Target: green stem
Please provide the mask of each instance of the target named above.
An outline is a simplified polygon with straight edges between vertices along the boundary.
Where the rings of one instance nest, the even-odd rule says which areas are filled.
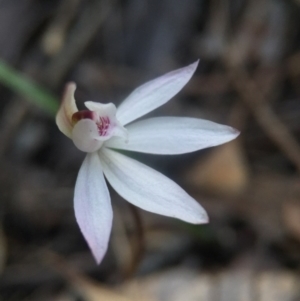
[[[59,108],[59,103],[58,99],[49,92],[44,89],[40,87],[25,76],[19,72],[10,67],[4,62],[0,60],[0,83],[7,87],[16,93],[25,98],[30,102],[31,102],[38,106],[46,112],[54,116]]]

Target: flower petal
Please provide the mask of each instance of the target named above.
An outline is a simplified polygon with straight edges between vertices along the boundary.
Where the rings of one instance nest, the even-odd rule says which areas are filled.
[[[95,111],[99,116],[106,116],[104,115],[111,116],[115,116],[116,114],[116,106],[112,103],[105,104],[91,101],[87,101],[83,104],[91,111]]]
[[[124,125],[144,115],[169,101],[174,96],[186,85],[196,70],[199,61],[198,61],[188,66],[171,72],[146,83],[133,91],[120,105],[117,110],[117,119]]]
[[[107,179],[115,190],[124,198],[131,203],[145,210],[155,213],[180,219],[192,223],[204,223],[208,222],[208,218],[206,212],[197,202],[175,183],[160,173],[141,163],[112,150],[103,147],[100,152],[100,157],[104,173]]]
[[[88,119],[82,119],[76,123],[72,131],[72,139],[76,147],[80,150],[84,152],[89,152],[89,153],[97,151],[102,145],[104,140],[106,139],[105,137],[101,137],[98,132],[98,128],[94,120]]]
[[[72,119],[72,115],[78,111],[75,101],[74,95],[76,88],[76,84],[72,82],[71,82],[66,85],[66,86],[61,105],[59,110],[56,116],[56,123],[61,132],[65,134],[67,137],[71,138],[71,134],[73,126]]]
[[[112,218],[113,216],[109,192],[106,184],[104,178],[99,157],[97,153],[92,153],[87,155],[80,169],[76,183],[75,189],[74,204],[76,219],[83,234],[97,262],[100,263],[106,252],[110,235],[112,224]]]
[[[114,137],[105,143],[105,146],[119,149],[135,151],[146,153],[161,154],[179,154],[191,152],[225,143],[237,137],[239,132],[231,127],[200,119],[179,117],[157,117],[135,122],[126,127],[128,131],[129,135],[127,142],[120,138]]]

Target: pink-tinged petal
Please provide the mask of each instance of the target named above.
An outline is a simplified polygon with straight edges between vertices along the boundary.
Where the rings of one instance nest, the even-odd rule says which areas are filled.
[[[144,115],[169,101],[174,96],[186,85],[196,70],[199,60],[189,66],[173,71],[155,79],[144,84],[133,91],[120,105],[117,110],[117,118],[123,126],[138,118]]]
[[[65,134],[67,137],[71,138],[71,135],[73,126],[72,119],[72,115],[78,111],[75,101],[74,95],[76,88],[76,84],[72,82],[67,84],[64,92],[61,105],[59,110],[56,116],[56,123],[61,132]]]
[[[80,169],[77,179],[75,188],[74,203],[75,214],[77,222],[98,264],[101,262],[107,250],[112,224],[112,220],[113,216],[109,193],[103,174],[99,157],[97,153],[92,153],[87,155]]]
[[[187,222],[197,224],[208,222],[208,217],[205,211],[196,200],[195,200],[174,182],[160,173],[141,163],[112,150],[103,147],[100,152],[100,157],[104,173],[111,186],[125,199],[131,203],[145,210],[155,213],[180,219]]]
[[[81,151],[91,153],[97,151],[102,145],[105,138],[100,136],[97,124],[93,120],[89,119],[82,119],[76,123],[72,131],[72,135],[71,137],[76,147]]]
[[[162,154],[179,154],[191,152],[225,143],[237,137],[239,132],[231,127],[200,119],[180,117],[157,117],[134,122],[126,127],[129,134],[128,141],[115,137],[106,142],[104,146],[108,147],[145,153]]]

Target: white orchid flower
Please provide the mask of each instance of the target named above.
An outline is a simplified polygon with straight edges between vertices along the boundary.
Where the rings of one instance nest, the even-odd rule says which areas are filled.
[[[112,224],[113,216],[110,197],[104,176],[119,195],[134,205],[151,212],[179,219],[194,224],[208,223],[208,217],[206,212],[197,201],[190,196],[174,182],[162,174],[143,164],[116,151],[125,150],[147,153],[171,155],[191,152],[225,143],[235,138],[240,133],[231,127],[200,119],[180,117],[163,117],[151,118],[131,123],[131,122],[164,104],[179,92],[191,78],[198,65],[198,61],[188,66],[171,72],[144,84],[133,91],[121,104],[117,109],[113,103],[103,104],[90,101],[84,103],[88,110],[78,111],[74,97],[76,87],[74,83],[67,84],[61,105],[56,118],[56,122],[62,133],[71,138],[78,149],[87,153],[86,157],[80,169],[76,183],[74,199],[75,215],[80,228],[97,262],[101,262],[107,250]]]

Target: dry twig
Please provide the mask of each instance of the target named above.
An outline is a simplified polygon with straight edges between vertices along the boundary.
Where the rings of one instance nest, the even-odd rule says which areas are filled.
[[[229,71],[229,76],[234,87],[238,93],[241,99],[251,111],[258,123],[269,137],[296,167],[300,173],[300,147],[297,141],[286,126],[276,115],[264,97],[263,93],[261,93],[255,82],[251,79],[249,77],[245,71],[240,68]]]

